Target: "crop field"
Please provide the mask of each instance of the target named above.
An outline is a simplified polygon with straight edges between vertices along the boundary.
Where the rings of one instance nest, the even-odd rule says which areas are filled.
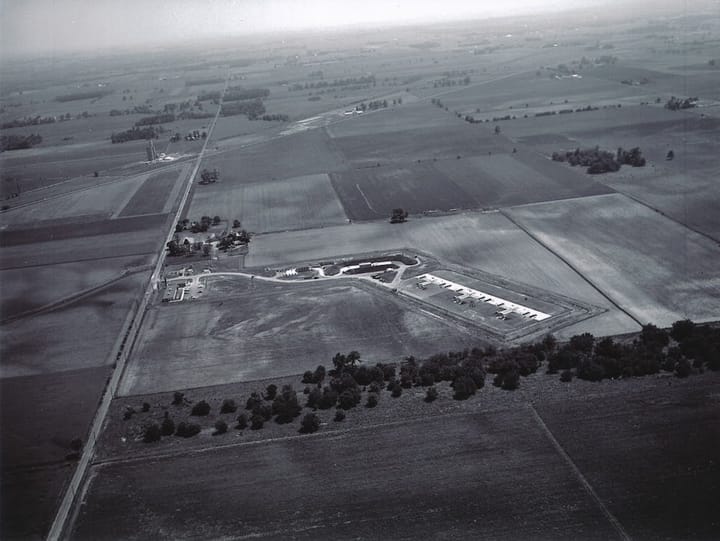
[[[403,166],[399,164],[383,167],[356,169],[345,172],[331,174],[333,184],[350,218],[354,220],[381,219],[388,219],[394,208],[400,207],[412,214],[430,210],[447,210],[473,206],[473,201],[467,194],[444,175],[432,163],[418,164],[411,163]]]
[[[516,154],[494,154],[490,156],[471,157],[463,160],[446,160],[437,162],[436,167],[470,195],[475,202],[475,207],[486,208],[509,206],[534,202],[602,194],[612,191],[590,177],[580,174],[576,171],[538,156],[533,152],[522,149]]]
[[[173,169],[148,176],[140,187],[123,207],[120,216],[131,216],[157,213],[161,213],[174,203],[170,199],[170,195],[180,178],[184,179],[189,172],[189,164],[180,171],[177,169]]]
[[[310,365],[327,363],[337,351],[359,350],[367,360],[376,361],[395,359],[407,355],[428,355],[441,350],[476,344],[478,340],[451,325],[428,315],[408,310],[386,292],[348,284],[306,283],[283,285],[251,285],[247,278],[223,279],[219,286],[213,278],[203,300],[156,306],[147,313],[145,328],[120,389],[120,394],[139,394],[223,383],[229,381],[244,381],[301,373]]]
[[[607,294],[641,321],[667,326],[679,319],[689,318],[700,321],[716,319],[720,309],[720,298],[716,295],[720,282],[716,269],[720,263],[720,250],[714,242],[619,194],[540,204],[510,209],[509,214],[553,250],[570,262]]]
[[[148,462],[138,460],[95,467],[91,488],[72,531],[73,539],[104,539],[133,536],[139,530],[151,535],[183,539],[195,536],[221,537],[238,534],[276,538],[291,536],[299,539],[338,538],[423,538],[436,537],[506,539],[611,539],[617,533],[525,408],[499,412],[437,417],[365,429],[244,446],[240,445],[196,455],[169,457],[152,461],[153,477],[163,482],[148,482]],[[507,509],[513,509],[514,520],[507,520]],[[191,512],[194,520],[177,520]],[[117,510],[109,517],[106,510],[110,508]]]
[[[197,187],[188,213],[189,219],[196,219],[204,215],[211,216],[217,215],[231,222],[235,219],[239,219],[244,229],[257,233],[283,230],[313,228],[347,223],[347,218],[330,181],[325,173],[281,180],[237,185],[229,189],[221,183]]]
[[[6,496],[0,499],[0,536],[4,539],[37,539],[44,538],[50,526],[64,486],[75,468],[75,462],[64,458],[71,452],[70,441],[75,438],[83,437],[92,418],[110,369],[106,366],[27,377],[0,378],[0,419],[3,429],[0,458],[0,491]]]
[[[120,276],[124,269],[148,264],[153,257],[147,256],[116,258],[86,262],[75,262],[0,271],[0,280],[3,285],[0,294],[1,320],[9,317],[50,304],[99,285]]]
[[[225,186],[281,179],[323,173],[343,168],[341,154],[334,149],[324,130],[311,130],[294,135],[273,139],[267,142],[208,156],[201,167],[211,169],[216,168],[220,171],[221,181]]]
[[[716,539],[720,529],[720,472],[716,459],[720,451],[720,411],[716,383],[695,381],[690,388],[671,390],[667,384],[666,388],[629,401],[625,395],[587,397],[570,408],[553,401],[538,404],[537,408],[549,428],[606,505],[625,528],[632,539]]]
[[[142,286],[147,280],[149,271],[126,277],[107,288],[92,294],[79,302],[65,306],[53,311],[32,316],[32,325],[21,319],[0,326],[0,355],[3,360],[0,370],[0,377],[23,376],[98,366],[113,362],[107,358],[111,348],[118,336],[129,310]]]
[[[391,162],[451,158],[501,152],[511,152],[512,144],[504,138],[495,136],[489,127],[471,126],[460,119],[456,119],[458,126],[406,129],[375,134],[334,137],[333,142],[349,161],[356,166]]]

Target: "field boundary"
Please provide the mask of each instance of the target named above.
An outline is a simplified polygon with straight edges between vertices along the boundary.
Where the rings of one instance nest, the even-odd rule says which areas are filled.
[[[617,532],[620,538],[626,541],[630,541],[632,539],[622,525],[612,513],[607,508],[594,490],[589,482],[579,469],[554,436],[541,417],[533,405],[529,403],[529,408],[538,425],[552,445],[561,457],[568,465],[582,485],[585,490],[596,503],[602,512]]]
[[[47,537],[51,541],[58,541],[65,533],[68,518],[77,502],[77,495],[84,493],[90,465],[95,453],[95,446],[101,433],[111,403],[114,398],[120,381],[124,375],[126,364],[135,341],[139,334],[149,301],[156,293],[156,281],[164,264],[166,254],[164,242],[153,271],[146,286],[141,301],[133,306],[128,314],[129,324],[119,335],[111,354],[116,351],[115,366],[98,408],[79,462],[65,492]],[[222,108],[222,99],[221,99],[212,123],[208,130],[208,136],[197,158],[175,217],[177,220],[187,201],[189,193],[193,185],[193,181],[202,161],[205,150]],[[174,228],[170,227],[165,241],[170,240],[174,234]],[[223,95],[229,83],[229,74],[227,75]]]
[[[599,293],[615,307],[633,320],[642,327],[644,324],[630,312],[624,308],[613,299],[575,267],[572,263],[544,243],[535,235],[528,230],[527,228],[514,218],[504,209],[500,211],[508,220],[525,233],[536,242],[564,263],[570,268],[595,290]]]

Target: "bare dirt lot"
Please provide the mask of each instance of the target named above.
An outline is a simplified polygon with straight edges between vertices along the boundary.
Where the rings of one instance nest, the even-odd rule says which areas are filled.
[[[327,362],[339,351],[359,350],[367,360],[380,361],[399,358],[405,355],[428,355],[440,350],[477,344],[477,339],[450,324],[402,306],[386,291],[376,291],[374,287],[343,283],[251,284],[247,277],[211,279],[203,300],[157,305],[147,313],[144,330],[120,388],[120,394],[139,394],[215,384],[231,380],[242,381],[300,373],[308,366]]]
[[[608,295],[643,322],[651,322],[660,326],[668,326],[678,319],[715,320],[720,312],[720,300],[716,295],[720,283],[716,270],[720,261],[720,250],[714,242],[619,194],[511,208],[509,214],[530,230],[541,241],[569,261]]]
[[[187,216],[191,219],[198,219],[204,215],[213,217],[217,215],[231,223],[235,219],[240,219],[242,228],[256,233],[294,229],[314,228],[347,223],[347,217],[326,174],[316,174],[273,181],[236,185],[231,188],[223,184],[215,184],[196,187]]]

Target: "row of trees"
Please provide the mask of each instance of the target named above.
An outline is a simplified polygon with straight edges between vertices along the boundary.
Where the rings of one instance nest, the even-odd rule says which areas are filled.
[[[265,107],[261,99],[257,98],[249,101],[239,101],[223,104],[221,114],[224,116],[246,115],[249,120],[255,120],[262,116],[266,111]]]
[[[698,97],[690,97],[683,99],[672,96],[665,104],[665,108],[675,111],[676,110],[687,109],[696,107],[698,101]]]
[[[51,116],[46,116],[44,117],[40,115],[34,116],[30,116],[12,120],[13,121],[4,122],[1,127],[3,129],[9,129],[13,128],[31,126],[55,123],[57,121],[69,120],[71,117],[69,112],[67,119],[64,114],[58,118]]]
[[[240,101],[267,98],[270,94],[270,90],[266,88],[253,88],[247,89],[241,86],[234,86],[227,89],[223,97],[223,102]]]
[[[299,432],[308,433],[319,429],[320,420],[315,411],[336,408],[335,422],[344,421],[347,411],[359,406],[365,393],[365,408],[375,408],[386,391],[393,399],[402,396],[403,391],[417,386],[425,389],[424,400],[431,403],[439,398],[438,383],[449,382],[454,400],[467,400],[484,387],[487,374],[493,374],[493,386],[510,391],[518,388],[522,377],[535,373],[545,361],[549,375],[561,372],[561,380],[568,382],[575,377],[591,381],[613,378],[638,377],[657,373],[661,370],[674,372],[678,377],[687,377],[694,370],[720,370],[720,328],[698,326],[689,320],[676,321],[669,331],[646,324],[637,338],[631,342],[618,342],[609,337],[597,340],[590,332],[573,336],[568,343],[559,344],[551,334],[536,343],[500,350],[491,347],[467,349],[435,354],[421,361],[409,356],[399,364],[391,363],[363,364],[359,352],[339,353],[332,358],[332,367],[329,371],[322,365],[303,374],[305,405],[301,405],[298,396],[292,385],[285,385],[280,389],[274,384],[269,384],[263,392],[254,391],[245,402],[245,411],[236,417],[236,428],[258,430],[273,418],[277,424],[291,423],[300,416],[304,407],[313,411],[303,416]],[[175,435],[186,437],[200,432],[199,425],[189,422],[174,427],[166,412],[163,425],[150,424],[145,426],[146,441],[157,441],[161,435]],[[204,417],[211,413],[211,405],[202,400],[192,405],[190,417]],[[218,410],[220,414],[236,414],[239,407],[233,399],[225,399]],[[183,393],[175,392],[172,404],[181,407],[188,405]],[[215,424],[215,435],[227,431],[227,422],[220,418]],[[143,405],[143,411],[148,411],[150,405]]]
[[[336,79],[332,81],[326,81],[324,80],[302,84],[298,83],[292,85],[287,88],[291,91],[296,91],[314,89],[321,89],[341,87],[345,87],[350,85],[357,86],[376,86],[376,80],[374,75],[368,75],[370,76],[365,76],[340,79]]]

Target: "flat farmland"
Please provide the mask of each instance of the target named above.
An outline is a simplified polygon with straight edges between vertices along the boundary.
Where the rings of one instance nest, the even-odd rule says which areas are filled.
[[[235,146],[224,151],[207,157],[201,167],[210,169],[217,168],[220,174],[220,182],[225,186],[245,183],[262,182],[321,173],[343,169],[343,156],[335,149],[324,130],[316,129],[302,132],[291,136],[275,138],[261,143],[249,145],[244,148]]]
[[[180,169],[172,169],[147,176],[140,187],[123,207],[120,216],[131,216],[157,213],[168,212],[175,202],[170,200],[170,196],[174,191],[175,185],[179,182],[180,178],[184,179],[190,172],[190,166],[189,164]]]
[[[92,367],[113,363],[108,357],[131,307],[149,275],[148,271],[126,277],[109,287],[86,297],[80,302],[70,304],[53,311],[35,315],[29,325],[27,320],[21,319],[0,326],[0,359],[0,377],[22,376]]]
[[[511,152],[512,144],[503,137],[496,137],[488,126],[470,125],[456,118],[457,126],[443,126],[423,128],[403,129],[391,132],[373,133],[334,138],[333,141],[349,162],[358,165],[366,165],[378,163],[398,162],[447,158],[452,158],[499,152]]]
[[[347,217],[329,179],[327,174],[317,174],[280,180],[236,185],[232,187],[219,183],[196,187],[187,216],[191,219],[197,219],[203,215],[210,216],[218,215],[230,222],[234,219],[239,219],[244,229],[257,233],[295,229],[313,228],[347,223]]]
[[[126,225],[119,220],[100,222],[102,227],[106,227],[104,235],[102,230],[98,234],[91,237],[82,237],[77,230],[84,225],[70,224],[68,235],[56,237],[60,240],[43,240],[38,236],[46,230],[42,229],[36,230],[13,231],[12,234],[23,235],[23,243],[2,248],[0,260],[0,270],[15,269],[64,263],[136,256],[157,253],[161,242],[156,231],[136,227],[118,231],[113,231],[112,227],[117,221],[122,228]],[[160,221],[151,220],[149,224],[159,228],[166,219],[160,214]]]
[[[610,189],[589,177],[539,156],[530,150],[522,149],[518,154],[494,154],[490,156],[480,156],[459,160],[444,160],[436,163],[436,167],[475,200],[475,206],[483,208],[508,206],[534,202],[579,197],[609,193]]]
[[[446,210],[471,207],[475,206],[471,197],[444,175],[431,163],[420,164],[410,163],[405,165],[395,164],[389,166],[358,169],[331,174],[334,186],[350,218],[356,220],[387,218],[391,215],[393,208],[400,207],[413,214],[431,210]]]
[[[194,455],[95,466],[86,504],[82,505],[70,536],[74,539],[136,538],[139,532],[151,537],[185,539],[197,536],[218,538],[237,535],[271,538],[317,539],[331,537],[339,539],[374,538],[413,539],[421,538],[552,539],[610,539],[618,535],[525,408],[500,412],[440,417],[324,435],[220,449]],[[163,482],[148,482],[149,467],[153,472],[152,478]],[[513,520],[508,520],[507,509],[513,509]],[[107,508],[117,510],[110,517]]]
[[[102,284],[120,276],[126,268],[149,264],[153,256],[144,256],[91,261],[87,262],[75,262],[0,271],[0,280],[3,286],[0,292],[0,320],[56,302]]]
[[[663,390],[659,389],[628,399],[628,395],[588,396],[570,406],[555,402],[539,403],[536,407],[549,428],[608,508],[623,525],[632,539],[644,540],[669,539],[714,540],[720,533],[720,469],[717,458],[720,454],[720,400],[717,391],[717,378],[707,381],[694,381],[693,385],[677,388],[677,381],[669,381]]]
[[[74,470],[76,462],[64,459],[70,452],[70,441],[76,437],[84,438],[110,371],[108,366],[28,377],[0,378],[0,419],[3,429],[0,459],[0,492],[13,496],[0,498],[0,534],[3,539],[44,539],[51,524],[65,484]]]
[[[320,363],[328,363],[336,352],[358,350],[367,361],[386,361],[408,355],[427,356],[440,351],[477,345],[477,339],[451,325],[428,315],[409,310],[386,291],[347,283],[307,282],[284,285],[252,284],[247,278],[234,279],[211,279],[203,301],[186,301],[181,303],[156,305],[146,315],[145,326],[119,391],[121,395],[147,393],[296,374]]]
[[[700,321],[715,320],[720,312],[720,279],[716,270],[720,264],[720,250],[715,243],[675,222],[620,194],[601,196],[511,208],[507,213],[525,227],[542,242],[570,262],[610,297],[641,321],[666,326],[679,319],[689,318]]]
[[[148,178],[148,174],[142,174],[123,179],[114,178],[110,181],[103,179],[102,184],[95,187],[81,188],[73,193],[52,197],[46,201],[41,201],[4,212],[0,219],[5,224],[18,224],[73,217],[91,216],[97,219],[108,219],[119,213]]]

